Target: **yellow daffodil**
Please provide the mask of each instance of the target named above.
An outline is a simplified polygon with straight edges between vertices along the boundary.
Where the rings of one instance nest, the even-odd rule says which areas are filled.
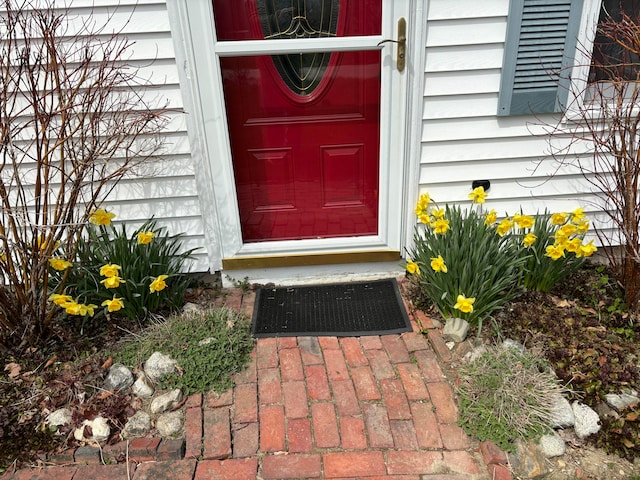
[[[534,226],[535,220],[533,216],[528,215],[516,214],[513,219],[514,222],[519,228],[524,229],[530,228]]]
[[[169,275],[158,275],[160,276],[154,278],[150,285],[150,293],[159,292],[166,288],[166,284],[165,279],[167,279]]]
[[[428,206],[430,202],[430,197],[428,193],[423,193],[419,198],[417,203],[416,204],[415,212],[416,216],[420,217],[421,215],[426,214]]]
[[[445,214],[445,209],[441,208],[437,209],[433,209],[431,210],[431,214],[435,219],[439,219],[444,218]]]
[[[49,260],[50,266],[54,269],[58,271],[63,271],[68,268],[72,266],[72,263],[64,259],[60,258],[52,258],[50,259]]]
[[[99,283],[102,283],[107,289],[113,288],[117,288],[122,283],[123,283],[127,282],[118,276],[116,274],[115,276],[111,276],[104,279]]]
[[[589,221],[590,220],[586,219],[576,223],[577,231],[578,233],[583,234],[587,233],[589,229]]]
[[[561,212],[556,212],[558,213],[553,213],[551,216],[551,223],[554,225],[563,225],[567,220],[567,213]]]
[[[584,209],[582,208],[578,208],[572,212],[572,216],[571,221],[576,224],[581,222],[585,219],[586,215],[584,213]]]
[[[107,211],[103,209],[96,209],[91,215],[89,219],[92,224],[99,225],[103,225],[107,226],[111,224],[111,221],[115,218],[115,214]]]
[[[574,253],[576,253],[582,244],[582,239],[578,237],[575,237],[567,242],[564,246],[566,250],[566,251]]]
[[[70,315],[80,315],[81,307],[81,305],[75,302],[68,302],[65,306],[65,312]]]
[[[535,242],[537,240],[537,236],[533,233],[529,232],[531,233],[526,234],[523,239],[523,244],[525,248],[528,248],[532,246]]]
[[[407,259],[406,266],[406,271],[410,274],[415,274],[420,275],[420,269],[418,265],[410,259]]]
[[[593,244],[593,240],[587,244],[581,245],[579,249],[576,252],[576,256],[578,257],[585,256],[583,257],[588,257],[592,255],[597,251],[597,247]]]
[[[93,304],[86,305],[84,304],[80,304],[79,307],[79,315],[83,316],[87,316],[93,317],[95,308],[97,308],[97,305]]]
[[[137,234],[137,243],[143,245],[151,243],[151,242],[156,235],[155,233],[151,231],[146,231],[148,232],[141,232]]]
[[[124,303],[122,298],[118,298],[114,295],[112,300],[106,300],[102,302],[101,306],[106,306],[108,311],[111,312],[115,312],[120,310],[124,307]]]
[[[428,214],[424,213],[418,216],[419,220],[422,224],[429,225],[431,224],[431,218]]]
[[[438,257],[431,258],[431,262],[430,264],[432,269],[436,272],[438,272],[447,273],[448,269],[446,265],[442,256],[438,254]]]
[[[511,229],[513,225],[513,221],[508,218],[504,218],[498,225],[496,232],[501,237],[508,233],[510,229]]]
[[[48,237],[43,239],[42,237],[37,237],[35,241],[36,247],[42,251],[43,251],[47,250],[49,243],[50,239]],[[53,250],[57,249],[60,245],[60,241],[56,241],[54,245]]]
[[[487,194],[482,186],[479,186],[474,189],[470,194],[469,192],[468,198],[473,201],[473,203],[483,204],[484,203],[487,196]]]
[[[101,267],[99,272],[101,276],[110,277],[115,277],[119,275],[119,271],[121,270],[121,266],[120,266],[116,264],[106,264]]]
[[[473,304],[475,301],[475,297],[468,298],[463,295],[458,295],[456,304],[454,305],[454,309],[458,309],[464,313],[471,313],[473,310]]]
[[[569,237],[577,232],[577,226],[573,224],[569,223],[567,223],[558,229],[558,232],[561,232],[560,236]]]
[[[436,234],[444,234],[448,231],[450,227],[449,224],[449,220],[448,220],[440,218],[435,220],[435,222],[433,222],[433,227]]]
[[[561,257],[565,257],[565,250],[563,246],[554,244],[555,245],[551,245],[547,246],[545,256],[547,256],[553,259],[553,260],[557,260]]]
[[[73,299],[70,295],[56,294],[52,294],[48,299],[54,303],[55,305],[63,307],[68,303],[72,303]]]
[[[496,223],[497,219],[497,215],[496,210],[492,209],[485,215],[485,219],[484,221],[485,225],[490,226]]]

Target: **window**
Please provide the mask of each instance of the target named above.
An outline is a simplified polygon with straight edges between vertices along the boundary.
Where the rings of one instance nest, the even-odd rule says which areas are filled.
[[[592,61],[589,76],[589,82],[613,80],[638,80],[640,75],[640,0],[603,0],[599,16],[598,27],[594,42]]]

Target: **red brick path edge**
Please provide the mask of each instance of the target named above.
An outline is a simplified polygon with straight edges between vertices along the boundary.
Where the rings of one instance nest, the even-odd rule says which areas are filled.
[[[249,367],[235,376],[234,387],[222,394],[191,395],[185,404],[185,439],[141,438],[103,448],[85,446],[51,456],[46,461],[63,465],[6,473],[1,479],[113,480],[119,478],[130,480],[163,479],[189,480],[284,479],[289,478],[376,479],[385,478],[411,480],[511,479],[505,456],[495,445],[485,441],[477,449],[457,424],[458,414],[453,391],[440,366],[451,362],[451,353],[428,317],[407,305],[414,331],[398,335],[354,337],[287,337],[258,339]],[[251,315],[255,295],[235,290],[221,296],[227,305]]]

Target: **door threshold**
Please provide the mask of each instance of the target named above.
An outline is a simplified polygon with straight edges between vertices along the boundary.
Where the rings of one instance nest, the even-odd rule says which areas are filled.
[[[307,266],[341,264],[400,261],[401,256],[399,251],[391,250],[380,250],[372,251],[305,254],[281,255],[244,256],[222,259],[223,270],[257,269],[272,268]]]
[[[366,253],[370,254],[374,252],[362,252],[361,256],[340,257],[339,254],[331,254],[322,262],[314,255],[293,256],[298,262],[290,259],[277,265],[268,260],[259,266],[253,266],[249,262],[244,268],[226,269],[221,272],[223,287],[231,287],[246,279],[251,284],[286,286],[373,280],[384,278],[398,277],[404,274],[404,267],[401,262],[399,252],[395,252],[391,259],[386,258],[378,252],[374,260],[366,260]],[[319,255],[318,257],[326,257],[326,255]],[[352,261],[345,261],[346,257]]]

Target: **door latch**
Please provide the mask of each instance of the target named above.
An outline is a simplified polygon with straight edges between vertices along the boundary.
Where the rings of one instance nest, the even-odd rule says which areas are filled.
[[[377,44],[379,46],[385,43],[395,43],[397,46],[397,56],[396,63],[397,69],[400,73],[404,70],[406,62],[406,20],[403,16],[398,20],[397,29],[397,40],[389,39],[383,40]]]

